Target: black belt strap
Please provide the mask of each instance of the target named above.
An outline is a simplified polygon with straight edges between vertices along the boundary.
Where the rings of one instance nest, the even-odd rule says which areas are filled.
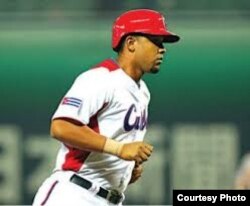
[[[120,203],[121,199],[122,199],[122,195],[117,191],[113,190],[110,191],[105,189],[101,187],[100,188],[97,194],[97,195],[103,198],[108,200],[109,201],[114,204],[116,204]],[[77,185],[82,187],[88,190],[89,189],[91,188],[92,184],[93,183],[75,174],[70,178],[70,180],[71,182],[77,184]]]

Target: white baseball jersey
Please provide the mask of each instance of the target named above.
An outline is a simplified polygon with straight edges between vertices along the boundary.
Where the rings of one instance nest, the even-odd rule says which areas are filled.
[[[148,107],[150,96],[149,92],[145,84],[142,79],[137,83],[120,68],[115,61],[111,59],[107,59],[94,68],[80,74],[64,97],[52,119],[61,118],[70,118],[78,121],[85,125],[87,125],[95,131],[107,137],[120,142],[126,143],[143,140],[146,130]],[[116,189],[122,192],[125,190],[129,182],[134,165],[134,161],[126,161],[112,155],[104,153],[92,152],[81,150],[62,144],[58,154],[55,170],[70,170],[75,172],[79,175],[107,189]]]

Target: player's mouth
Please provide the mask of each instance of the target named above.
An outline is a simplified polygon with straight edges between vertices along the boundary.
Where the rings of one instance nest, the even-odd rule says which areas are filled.
[[[158,58],[155,62],[155,65],[158,66],[160,66],[161,65],[163,61],[163,57],[160,57],[162,58]]]

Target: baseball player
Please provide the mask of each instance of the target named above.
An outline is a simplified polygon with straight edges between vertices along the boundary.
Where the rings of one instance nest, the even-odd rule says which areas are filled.
[[[144,73],[157,73],[166,50],[162,44],[166,42],[177,42],[179,37],[167,29],[164,18],[158,11],[144,9],[127,11],[116,19],[113,25],[112,42],[112,48],[118,54],[116,59],[107,59],[89,70],[80,74],[62,100],[53,116],[51,126],[51,136],[63,143],[58,153],[56,164],[53,174],[47,178],[38,191],[33,202],[34,206],[43,205],[50,206],[54,205],[67,206],[71,205],[78,206],[92,206],[121,205],[124,198],[124,192],[129,183],[134,183],[142,174],[142,163],[148,160],[153,150],[151,145],[143,141],[146,130],[150,94],[145,83],[141,78]]]

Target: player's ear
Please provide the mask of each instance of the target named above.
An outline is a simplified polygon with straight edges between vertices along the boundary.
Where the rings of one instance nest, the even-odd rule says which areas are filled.
[[[126,37],[125,41],[125,45],[128,51],[133,52],[135,51],[135,47],[137,42],[136,39],[136,37],[130,35]]]

